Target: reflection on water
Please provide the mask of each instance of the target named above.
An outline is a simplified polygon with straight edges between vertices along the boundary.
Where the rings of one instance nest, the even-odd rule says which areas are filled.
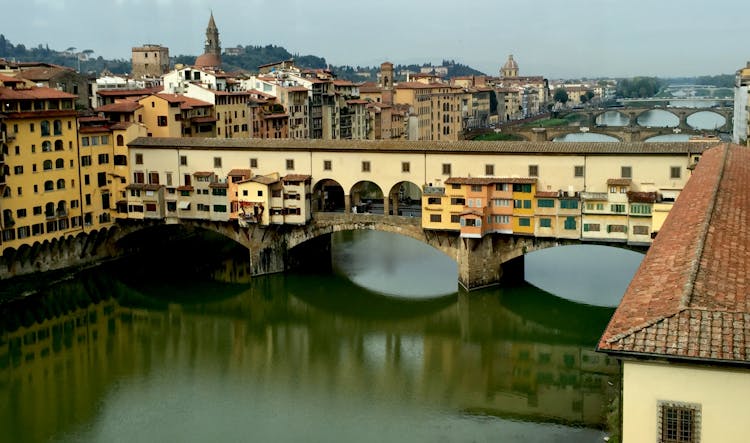
[[[615,111],[608,111],[603,113],[596,118],[596,124],[599,125],[612,126],[616,126],[620,127],[629,125],[629,117],[621,112]]]
[[[421,299],[388,297],[360,287],[343,275],[287,274],[254,278],[250,284],[202,283],[140,273],[122,264],[52,286],[41,294],[0,306],[0,397],[10,401],[0,403],[0,440],[17,442],[46,441],[384,441],[448,441],[601,442],[605,414],[611,381],[619,377],[616,363],[591,350],[614,310],[568,301],[528,285]]]
[[[722,127],[726,122],[725,117],[714,112],[706,111],[701,111],[687,117],[687,121],[688,125],[696,129],[713,130]]]

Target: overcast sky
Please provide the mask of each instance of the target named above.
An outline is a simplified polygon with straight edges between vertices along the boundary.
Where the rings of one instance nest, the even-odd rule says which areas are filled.
[[[750,0],[451,0],[239,0],[18,0],[0,14],[0,31],[8,40],[28,46],[47,44],[53,49],[90,49],[107,58],[130,59],[130,48],[145,43],[159,43],[168,47],[171,55],[202,53],[208,16],[213,9],[223,47],[273,44],[283,46],[291,52],[325,57],[329,63],[369,66],[388,60],[397,64],[431,62],[453,59],[495,76],[510,53],[518,61],[521,75],[543,75],[549,78],[650,75],[665,76],[688,76],[734,72],[750,60],[749,34]]]

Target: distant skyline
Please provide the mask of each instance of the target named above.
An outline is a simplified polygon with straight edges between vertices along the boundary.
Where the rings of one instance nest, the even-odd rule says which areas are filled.
[[[222,48],[250,45],[279,45],[294,53],[324,57],[331,65],[375,66],[386,60],[396,64],[429,63],[438,64],[444,59],[460,62],[494,76],[511,53],[520,65],[520,75],[543,75],[551,79],[642,75],[668,77],[734,73],[750,59],[750,46],[746,37],[750,8],[748,0],[717,0],[710,2],[691,0],[590,0],[511,2],[500,0],[476,0],[472,2],[380,0],[376,1],[348,0],[249,0],[241,2],[222,0],[32,0],[15,3],[0,16],[0,32],[11,42],[32,47],[42,44],[61,51],[69,47],[94,50],[94,56],[130,60],[131,47],[154,42],[168,47],[171,55],[198,55],[203,52],[204,32],[212,10],[219,30]]]

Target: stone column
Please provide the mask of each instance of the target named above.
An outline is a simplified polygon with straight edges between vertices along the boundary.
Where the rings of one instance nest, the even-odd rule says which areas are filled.
[[[345,194],[344,197],[344,212],[348,214],[349,213],[351,213],[351,196],[347,194]]]
[[[388,194],[384,195],[383,204],[384,204],[383,209],[383,215],[389,215],[390,202],[388,201],[390,200]]]
[[[498,284],[502,275],[502,270],[501,266],[502,260],[500,254],[494,254],[492,236],[485,236],[481,239],[467,238],[463,238],[459,239],[458,263],[459,279],[460,285],[465,289],[470,291],[475,289]]]

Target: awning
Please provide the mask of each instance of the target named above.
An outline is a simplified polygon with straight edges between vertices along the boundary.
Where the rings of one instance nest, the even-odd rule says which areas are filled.
[[[190,202],[188,201],[180,201],[178,205],[178,208],[183,210],[187,210],[190,209]]]

